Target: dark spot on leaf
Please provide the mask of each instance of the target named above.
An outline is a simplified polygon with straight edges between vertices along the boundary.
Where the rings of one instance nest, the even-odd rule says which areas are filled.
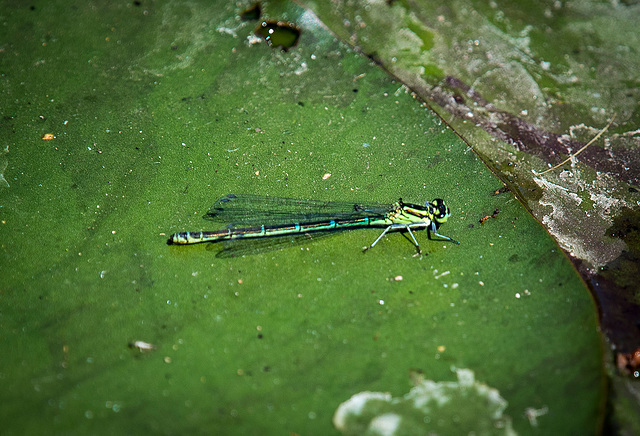
[[[301,29],[293,23],[271,20],[260,22],[255,30],[255,34],[265,40],[271,47],[280,47],[284,52],[293,47],[297,44],[301,33]]]

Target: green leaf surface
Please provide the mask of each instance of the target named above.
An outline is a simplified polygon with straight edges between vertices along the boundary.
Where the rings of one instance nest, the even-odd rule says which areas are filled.
[[[23,6],[4,4],[3,42],[0,63],[3,79],[0,138],[6,147],[4,176],[9,186],[0,191],[2,223],[0,297],[2,434],[94,433],[338,434],[332,419],[341,404],[362,391],[383,392],[397,399],[413,389],[408,376],[417,370],[437,386],[450,386],[462,371],[472,371],[477,382],[506,402],[503,413],[518,434],[596,433],[601,425],[604,382],[596,308],[581,279],[547,233],[510,194],[494,194],[502,185],[459,137],[386,73],[328,33],[311,12],[289,3],[263,3],[264,17],[295,23],[303,29],[297,47],[283,53],[252,35],[256,22],[241,22],[235,3],[181,2],[144,3],[72,3]],[[206,246],[166,246],[167,236],[177,231],[206,229],[211,223],[202,219],[212,203],[227,192],[329,200],[392,202],[399,197],[415,203],[439,197],[447,200],[453,215],[440,231],[462,242],[459,246],[416,235],[426,253],[416,258],[409,238],[392,232],[364,255],[360,249],[378,237],[379,230],[350,231],[299,246],[237,258],[220,259]],[[479,406],[438,410],[423,422],[481,422],[496,411]],[[415,411],[400,406],[401,419],[415,417]],[[549,411],[531,422],[531,410]],[[135,341],[154,345],[143,353]]]

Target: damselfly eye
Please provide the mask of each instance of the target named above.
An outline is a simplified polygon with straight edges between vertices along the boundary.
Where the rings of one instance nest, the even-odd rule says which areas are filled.
[[[445,222],[451,214],[449,209],[446,205],[442,199],[434,199],[431,203],[434,209],[433,209],[435,220],[440,223]]]

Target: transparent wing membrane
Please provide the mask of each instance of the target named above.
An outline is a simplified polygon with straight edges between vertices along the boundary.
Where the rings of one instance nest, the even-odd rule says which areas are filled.
[[[273,225],[287,223],[305,223],[336,219],[358,218],[362,217],[381,218],[394,207],[390,204],[376,203],[363,203],[340,201],[323,201],[249,195],[238,195],[230,194],[218,200],[210,209],[204,219],[227,223],[232,227],[256,226],[261,225]]]
[[[221,258],[225,258],[240,257],[244,255],[251,255],[265,253],[292,247],[300,246],[332,236],[336,236],[337,232],[323,232],[305,233],[266,238],[244,239],[223,241],[223,244],[209,244],[208,250],[217,251],[216,257]]]

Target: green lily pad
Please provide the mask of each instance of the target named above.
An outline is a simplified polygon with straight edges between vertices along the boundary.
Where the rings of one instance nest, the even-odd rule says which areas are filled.
[[[545,231],[497,179],[459,137],[385,72],[329,34],[312,13],[293,4],[263,3],[263,17],[295,23],[303,29],[298,45],[284,54],[253,37],[254,23],[242,22],[235,4],[179,1],[163,4],[66,4],[79,19],[70,25],[54,6],[6,8],[7,38],[0,63],[4,76],[1,140],[8,145],[4,175],[10,187],[0,191],[2,217],[1,346],[6,352],[0,366],[3,434],[96,433],[339,434],[331,420],[341,404],[360,391],[384,392],[399,398],[412,389],[408,376],[418,370],[435,383],[454,383],[457,369],[472,370],[477,384],[489,386],[506,403],[502,410],[518,434],[594,433],[600,429],[605,386],[595,304],[570,262]],[[392,202],[400,198],[416,203],[444,197],[454,214],[439,231],[462,242],[459,246],[416,234],[425,254],[416,257],[409,238],[392,232],[365,254],[360,251],[380,234],[379,229],[351,231],[291,248],[221,260],[206,246],[166,246],[167,236],[177,231],[207,229],[210,222],[202,219],[212,202],[229,192],[325,200]],[[529,410],[548,410],[533,426]],[[444,408],[437,420],[457,419]],[[53,133],[56,138],[43,142],[44,133]]]

